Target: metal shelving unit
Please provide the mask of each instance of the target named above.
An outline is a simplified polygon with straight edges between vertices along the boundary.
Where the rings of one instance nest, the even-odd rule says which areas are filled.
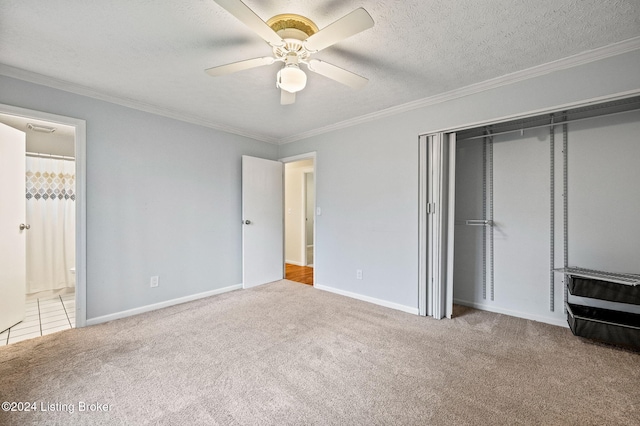
[[[640,350],[640,314],[619,310],[620,303],[635,305],[640,305],[640,274],[622,274],[583,268],[569,267],[555,270],[565,275],[565,286],[569,295],[583,297],[608,302],[617,302],[616,306],[611,303],[611,309],[570,303],[566,300],[567,320],[574,335],[613,344],[620,345]]]

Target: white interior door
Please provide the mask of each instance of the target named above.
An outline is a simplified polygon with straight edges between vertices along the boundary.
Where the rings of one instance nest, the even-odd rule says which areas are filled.
[[[25,235],[26,229],[20,229],[20,225],[24,224],[26,216],[25,185],[25,158],[26,140],[25,133],[0,123],[0,201],[0,265],[0,332],[14,325],[23,320],[25,316],[26,278],[26,240]]]
[[[243,288],[248,288],[282,279],[284,275],[283,235],[283,163],[249,156],[242,156],[242,193],[243,237]]]

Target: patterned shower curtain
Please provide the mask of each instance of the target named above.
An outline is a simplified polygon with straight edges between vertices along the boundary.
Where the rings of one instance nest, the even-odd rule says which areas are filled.
[[[32,293],[69,287],[75,287],[75,276],[70,269],[75,267],[75,161],[48,158],[26,157],[26,221],[31,227],[26,234],[27,293]]]

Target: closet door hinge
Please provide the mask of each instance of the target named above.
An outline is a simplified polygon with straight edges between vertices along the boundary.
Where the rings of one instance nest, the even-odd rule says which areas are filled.
[[[434,214],[436,210],[435,207],[435,203],[427,203],[426,207],[427,213],[428,214]]]

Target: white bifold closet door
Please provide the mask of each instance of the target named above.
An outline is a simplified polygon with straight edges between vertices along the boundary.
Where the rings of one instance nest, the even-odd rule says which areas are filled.
[[[453,263],[455,200],[455,164],[456,140],[455,133],[439,133],[420,136],[419,145],[420,168],[419,225],[420,256],[419,313],[439,319],[444,317],[451,318],[453,307]]]

